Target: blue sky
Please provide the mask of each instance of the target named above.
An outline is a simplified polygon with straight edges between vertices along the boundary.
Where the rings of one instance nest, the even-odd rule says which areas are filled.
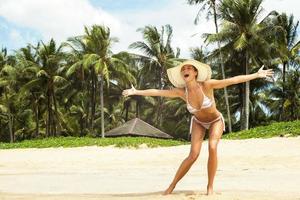
[[[179,47],[184,57],[189,57],[189,48],[203,45],[203,39],[200,37],[201,33],[214,32],[214,27],[212,21],[207,21],[204,13],[199,25],[195,26],[193,20],[199,8],[187,5],[185,0],[113,0],[14,0],[0,0],[0,48],[5,47],[12,51],[24,46],[29,43],[34,44],[41,40],[46,42],[53,38],[60,43],[70,37],[82,34],[84,25],[89,26],[93,24],[103,24],[110,27],[112,35],[119,38],[120,42],[114,45],[113,49],[114,53],[123,50],[128,50],[128,45],[135,41],[142,40],[141,33],[136,32],[137,28],[143,27],[146,25],[153,25],[159,27],[166,24],[172,25],[173,29],[173,47]],[[300,1],[296,0],[265,0],[263,6],[265,10],[264,15],[274,9],[280,12],[294,13],[296,19],[300,20]],[[191,36],[199,32],[197,36],[193,37]]]
[[[106,10],[108,10],[114,12],[114,11],[117,12],[121,10],[133,10],[131,11],[137,10],[141,10],[156,9],[167,4],[167,3],[171,1],[165,0],[120,0],[113,0],[115,1],[109,0],[91,0],[90,2],[95,6],[99,6]]]
[[[8,21],[3,17],[0,17],[0,27],[1,31],[0,36],[0,44],[2,47],[6,47],[10,50],[14,50],[19,48],[25,44],[26,43],[34,43],[40,39],[38,38],[42,38],[42,35],[35,29],[33,29],[28,27],[24,27],[21,25],[12,23]],[[20,35],[21,33],[22,37]]]

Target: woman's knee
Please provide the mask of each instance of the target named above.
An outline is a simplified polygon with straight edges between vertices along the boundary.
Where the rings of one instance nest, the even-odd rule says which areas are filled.
[[[191,152],[188,157],[188,160],[192,162],[195,162],[199,156],[199,153],[195,152]]]
[[[210,143],[209,144],[209,151],[210,155],[211,153],[216,154],[217,153],[218,143],[216,142],[212,142]]]

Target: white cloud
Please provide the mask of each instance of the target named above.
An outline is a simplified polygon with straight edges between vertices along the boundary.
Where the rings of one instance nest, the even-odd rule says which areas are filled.
[[[142,40],[142,36],[140,32],[136,32],[136,29],[149,25],[153,25],[160,29],[162,25],[169,24],[173,27],[173,32],[172,47],[180,47],[182,57],[189,57],[189,48],[203,45],[202,33],[209,32],[214,32],[214,26],[211,19],[208,23],[204,12],[198,25],[194,26],[193,21],[199,8],[196,6],[191,6],[187,5],[185,0],[169,1],[167,5],[162,5],[159,9],[153,10],[141,9],[143,10],[119,10],[112,12],[106,11],[99,7],[95,7],[87,0],[0,0],[0,16],[4,17],[9,22],[22,27],[37,31],[44,38],[40,38],[47,41],[51,38],[61,41],[65,40],[69,37],[82,34],[84,25],[89,26],[93,24],[105,24],[111,28],[111,34],[119,38],[120,42],[114,45],[113,50],[116,52],[127,49],[130,44],[136,41]],[[293,13],[299,21],[299,14],[300,1],[290,0],[266,0],[263,4],[265,11],[264,15],[273,9],[282,12]],[[30,42],[30,36],[23,37]],[[191,35],[198,33],[195,37]]]
[[[10,22],[26,28],[30,28],[39,32],[42,34],[44,40],[48,40],[52,37],[60,41],[61,41],[71,36],[82,34],[84,25],[101,24],[106,24],[116,30],[120,25],[118,21],[110,14],[99,8],[95,8],[86,0],[36,0],[1,0],[0,9],[0,15]]]
[[[132,12],[133,11],[121,11],[113,15],[120,21],[122,25],[121,30],[112,33],[120,39],[120,43],[116,44],[114,49],[117,51],[126,50],[130,43],[143,39],[140,32],[136,32],[136,29],[149,25],[153,25],[160,29],[162,25],[169,24],[173,27],[173,37],[172,41],[173,47],[179,47],[181,50],[181,57],[190,57],[189,47],[192,47],[204,45],[201,36],[204,33],[214,33],[215,31],[213,20],[207,21],[205,12],[203,12],[200,18],[199,25],[194,25],[193,22],[199,7],[187,5],[186,0],[178,1],[170,1],[167,5],[155,10],[144,10]],[[272,10],[276,10],[280,12],[294,13],[296,19],[299,18],[299,13],[296,9],[300,7],[300,1],[290,0],[265,0],[263,6],[266,12],[262,14],[266,14]],[[197,34],[196,36],[192,37],[193,34]],[[131,51],[138,52],[134,50],[128,50]]]
[[[116,51],[126,50],[131,43],[142,39],[140,32],[136,32],[136,29],[148,25],[152,25],[156,26],[160,29],[162,25],[171,24],[173,28],[173,47],[180,47],[182,51],[182,56],[188,56],[188,48],[192,46],[199,46],[201,40],[199,36],[191,37],[194,33],[209,31],[211,26],[207,23],[204,15],[199,26],[194,26],[193,21],[198,9],[194,6],[190,6],[184,2],[170,2],[170,5],[154,11],[140,11],[133,13],[130,11],[121,11],[113,15],[100,8],[96,8],[91,5],[89,1],[85,0],[54,0],[50,1],[46,0],[1,0],[0,9],[0,15],[8,21],[20,26],[38,31],[44,37],[40,39],[47,40],[53,38],[59,41],[63,41],[69,37],[82,34],[84,25],[100,24],[104,24],[110,27],[112,34],[120,39],[119,43],[115,44],[114,49]]]
[[[272,11],[275,10],[280,13],[284,12],[288,14],[288,15],[293,14],[295,18],[295,20],[300,20],[300,14],[299,10],[300,6],[300,1],[298,0],[265,0],[262,4],[263,7],[265,11],[264,14],[267,14]]]
[[[21,42],[21,44],[24,40],[24,39],[19,31],[18,31],[14,29],[10,31],[9,36],[11,40]]]
[[[181,55],[184,57],[189,57],[189,48],[202,45],[202,41],[201,34],[205,32],[214,32],[214,27],[212,22],[207,22],[205,13],[201,18],[199,25],[195,26],[193,23],[195,17],[198,10],[198,8],[194,6],[190,6],[185,3],[185,1],[170,1],[169,5],[153,11],[146,11],[144,10],[133,13],[127,13],[123,12],[118,15],[119,20],[122,21],[122,26],[124,30],[120,36],[120,43],[116,46],[120,49],[126,49],[130,43],[137,41],[142,39],[140,32],[136,33],[136,29],[143,27],[147,25],[154,25],[160,30],[162,25],[169,24],[173,27],[173,35],[172,44],[173,48],[178,47],[181,49]],[[192,35],[199,33],[193,37]]]

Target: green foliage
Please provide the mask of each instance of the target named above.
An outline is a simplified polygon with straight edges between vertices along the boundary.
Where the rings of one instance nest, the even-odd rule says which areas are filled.
[[[205,34],[207,43],[215,43],[220,42],[222,46],[221,51],[225,57],[224,62],[226,77],[256,72],[262,64],[267,68],[272,68],[276,73],[278,79],[272,83],[261,80],[250,81],[251,88],[248,84],[232,86],[237,90],[235,92],[229,89],[229,101],[231,105],[230,111],[234,113],[235,119],[234,130],[238,125],[235,123],[240,123],[240,128],[245,129],[262,124],[271,119],[278,119],[282,121],[288,109],[284,110],[284,106],[289,108],[289,105],[283,103],[289,98],[287,94],[287,88],[293,85],[285,86],[280,81],[286,82],[285,74],[285,69],[290,61],[294,63],[294,57],[299,57],[299,51],[296,56],[291,56],[291,49],[296,49],[296,41],[298,22],[293,22],[292,15],[288,20],[285,14],[280,15],[274,11],[270,12],[263,20],[258,21],[262,10],[261,4],[263,0],[223,0],[218,8],[221,20],[221,29],[219,33],[215,34]],[[219,62],[218,49],[214,49],[207,58],[213,62]],[[287,120],[293,120],[298,119],[299,115],[297,115],[299,109],[295,109],[291,117],[286,117]],[[292,106],[296,107],[298,104],[299,93],[292,96],[293,100],[288,102],[294,102]],[[268,91],[276,89],[276,95],[271,94]],[[280,75],[281,68],[280,63],[283,64],[282,79]],[[270,95],[262,98],[264,93],[269,93]],[[297,93],[297,90],[292,87],[292,91]],[[278,112],[281,113],[278,118]],[[293,75],[289,74],[289,78]]]
[[[266,126],[260,126],[253,128],[249,130],[242,131],[230,133],[223,136],[224,139],[240,139],[261,138],[282,137],[300,136],[300,120],[296,120],[298,121],[284,122],[276,122]]]
[[[79,137],[78,137],[50,137],[45,139],[25,140],[21,142],[11,143],[0,143],[0,149],[23,148],[39,148],[62,147],[71,147],[94,146],[108,146],[112,145],[116,147],[132,147],[137,148],[141,145],[145,144],[148,147],[158,147],[162,146],[165,147],[172,146],[189,144],[189,142],[185,142],[180,140],[148,138],[149,137],[128,137],[106,138]],[[300,136],[300,120],[289,122],[277,122],[270,125],[265,126],[261,126],[245,131],[241,131],[223,135],[222,139],[239,139],[262,138],[281,137],[285,137]]]
[[[148,25],[139,29],[144,39],[135,42],[129,46],[139,51],[140,55],[123,51],[118,53],[112,52],[112,45],[119,40],[111,36],[109,27],[94,25],[90,27],[84,27],[84,35],[73,37],[60,44],[51,39],[47,44],[41,41],[35,45],[30,44],[9,54],[5,48],[0,50],[0,142],[19,141],[29,139],[46,138],[36,144],[47,142],[47,137],[52,137],[48,140],[53,144],[68,140],[59,136],[83,136],[80,140],[86,141],[86,145],[97,143],[98,139],[84,138],[84,136],[94,136],[99,135],[103,119],[106,131],[116,127],[133,118],[138,117],[177,138],[187,138],[190,115],[187,111],[185,103],[180,99],[170,99],[158,97],[132,96],[126,98],[121,95],[123,90],[129,88],[132,84],[138,89],[170,89],[172,86],[167,77],[166,70],[186,58],[180,58],[180,48],[172,49],[173,28],[169,25],[162,26],[160,30],[156,26]],[[246,64],[249,68],[249,73],[256,72],[263,63],[268,68],[275,68],[275,81],[271,83],[261,79],[251,81],[250,94],[250,127],[254,127],[274,121],[288,121],[300,119],[300,93],[299,89],[300,71],[300,43],[297,38],[299,22],[294,19],[293,15],[279,14],[273,11],[258,23],[262,0],[228,0],[220,1],[198,0],[187,0],[188,5],[201,6],[197,18],[203,9],[208,9],[209,15],[214,14],[214,19],[219,19],[221,25],[219,34],[206,34],[207,42],[216,43],[220,42],[220,51],[214,46],[210,52],[197,46],[190,50],[193,58],[209,64],[212,68],[213,78],[222,79],[219,67],[221,60],[219,54],[222,52],[226,77],[232,77],[238,75],[245,74]],[[228,95],[234,130],[238,130],[244,105],[242,98],[246,91],[240,84],[228,88]],[[216,90],[214,94],[218,109],[223,113],[226,113],[224,94],[220,90]],[[141,138],[121,139],[113,138],[100,141],[118,141],[118,145],[131,145],[132,141]],[[100,97],[104,97],[104,105],[100,105]],[[148,145],[157,144],[151,140]],[[27,140],[24,144],[30,146]],[[70,141],[77,140],[71,137]],[[102,84],[104,89],[99,89]]]
[[[0,149],[24,148],[39,148],[62,147],[71,147],[94,146],[108,146],[113,145],[117,147],[133,147],[138,148],[139,146],[144,144],[151,148],[156,147],[163,146],[165,147],[170,146],[183,145],[188,143],[186,142],[177,140],[165,139],[160,139],[144,137],[129,137],[107,138],[102,138],[80,137],[50,137],[50,138],[30,140],[25,140],[21,142],[11,143],[0,143]]]

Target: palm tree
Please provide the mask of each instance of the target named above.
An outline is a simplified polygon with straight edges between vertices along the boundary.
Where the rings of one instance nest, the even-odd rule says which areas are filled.
[[[224,0],[219,8],[221,17],[223,19],[222,30],[217,34],[213,34],[207,35],[208,42],[215,42],[219,41],[224,44],[221,50],[232,55],[236,54],[236,62],[238,65],[243,66],[243,73],[248,75],[250,71],[250,67],[260,66],[263,60],[271,60],[271,48],[268,40],[274,32],[269,24],[264,20],[259,23],[258,24],[257,19],[262,10],[261,6],[262,0]],[[246,81],[243,94],[243,108],[241,112],[241,117],[242,121],[241,128],[247,130],[249,127],[249,95],[250,93],[249,82]]]
[[[300,116],[300,108],[299,110],[300,104],[300,86],[299,88],[300,80],[300,72],[299,68],[295,70],[290,70],[287,74],[286,84],[285,89],[286,87],[287,98],[285,101],[284,105],[286,108],[286,109],[290,111],[290,115],[288,118],[288,119],[293,120],[298,120]]]
[[[128,47],[138,49],[143,52],[143,55],[135,55],[138,59],[146,68],[145,72],[147,73],[151,72],[151,76],[154,80],[155,84],[154,87],[162,89],[166,86],[168,81],[166,71],[169,68],[174,66],[174,64],[179,56],[180,51],[177,47],[177,52],[175,53],[171,46],[171,40],[173,31],[171,25],[164,25],[159,33],[156,27],[152,26],[146,26],[143,28],[138,29],[138,31],[142,32],[143,37],[144,41],[138,41],[133,43]],[[157,126],[162,127],[162,98],[158,97],[157,113],[156,118],[156,122]]]
[[[282,84],[283,88],[282,89],[283,94],[288,94],[285,92],[286,78],[286,72],[289,68],[290,65],[295,63],[296,60],[300,57],[298,53],[300,46],[300,41],[296,42],[297,36],[297,30],[299,25],[299,21],[294,22],[294,16],[292,15],[288,16],[284,13],[280,14],[276,13],[276,16],[274,24],[275,26],[280,28],[284,32],[284,36],[282,42],[281,40],[278,46],[279,46],[280,57],[281,59],[283,68],[282,69],[282,79],[283,83]],[[283,104],[279,107],[281,107],[281,113],[279,116],[280,119],[282,119],[282,115],[284,112],[284,106]],[[288,98],[289,97],[283,96],[284,99]],[[284,100],[282,102],[283,103],[286,101]]]
[[[299,21],[294,22],[294,17],[293,15],[287,16],[286,13],[282,13],[282,14],[277,16],[277,20],[276,24],[277,26],[281,26],[285,34],[283,45],[281,51],[283,51],[282,62],[283,66],[282,73],[283,82],[285,82],[286,76],[285,74],[287,69],[289,69],[289,65],[295,58],[295,56],[300,56],[298,55],[293,55],[293,51],[294,52],[296,48],[299,48],[299,40],[298,42],[296,41],[297,37],[297,30],[299,25]]]
[[[6,48],[2,48],[0,52],[0,71],[7,65],[14,66],[16,62],[15,57],[12,55],[8,55],[7,50]],[[2,91],[0,87],[0,94],[1,96],[3,91]]]
[[[7,50],[6,48],[2,48],[0,52],[0,97],[2,97],[1,101],[0,102],[0,106],[1,116],[6,118],[8,122],[9,131],[10,135],[10,142],[14,142],[15,138],[15,134],[14,127],[15,117],[14,112],[15,110],[14,101],[16,98],[16,91],[18,71],[15,67],[16,63],[15,57],[12,55],[8,55]]]
[[[17,52],[16,56],[18,63],[18,65],[22,66],[23,81],[25,84],[21,86],[18,97],[25,105],[26,107],[31,107],[32,112],[34,113],[35,125],[35,130],[34,137],[38,137],[40,133],[40,124],[41,106],[45,98],[43,91],[38,83],[34,81],[30,82],[35,79],[36,79],[36,75],[38,72],[40,68],[38,67],[39,61],[37,55],[35,50],[34,52],[34,47],[30,45],[25,46],[27,47],[22,48]],[[29,82],[34,83],[32,84],[28,84]],[[25,102],[28,102],[27,106]],[[25,100],[28,99],[28,101]]]
[[[118,41],[116,38],[110,36],[110,30],[108,27],[93,25],[90,29],[85,26],[85,35],[76,37],[79,39],[69,40],[71,46],[77,55],[82,56],[82,59],[78,59],[69,69],[67,72],[69,75],[73,73],[78,70],[87,69],[90,73],[90,80],[89,84],[91,103],[91,109],[90,128],[93,133],[96,110],[96,102],[98,83],[100,83],[100,90],[101,130],[101,134],[104,138],[104,113],[103,90],[103,86],[106,81],[107,89],[109,86],[110,78],[110,74],[115,73],[121,76],[125,76],[127,79],[132,80],[132,78],[126,69],[126,64],[116,56],[111,51],[112,44]]]
[[[216,33],[217,34],[219,33],[217,19],[217,9],[216,0],[188,0],[188,4],[193,5],[197,5],[197,4],[201,5],[202,3],[202,6],[199,11],[195,19],[194,23],[197,24],[200,16],[200,12],[203,11],[208,5],[209,13],[208,12],[209,16],[211,14],[211,10],[213,11],[213,15]],[[228,122],[228,128],[229,132],[232,132],[231,117],[229,104],[228,97],[227,89],[228,88],[224,87],[224,93],[226,106]],[[225,73],[224,66],[223,57],[222,53],[220,49],[221,46],[219,41],[217,42],[219,51],[219,56],[221,67],[222,78],[224,79],[226,78]]]
[[[87,116],[87,113],[85,112],[84,105],[84,97],[85,95],[81,92],[80,92],[76,95],[78,95],[78,98],[75,98],[79,100],[80,101],[76,104],[71,106],[70,109],[70,114],[74,116],[77,116],[79,122],[80,130],[80,136],[84,136],[85,134],[85,128],[84,124],[86,120]]]
[[[205,62],[206,54],[203,50],[201,46],[201,48],[195,47],[197,48],[190,48],[191,56],[192,58],[201,62]]]
[[[28,69],[35,71],[35,78],[26,83],[24,86],[27,89],[38,90],[35,88],[39,87],[46,100],[46,109],[47,113],[46,124],[46,136],[55,136],[61,132],[56,130],[57,128],[61,129],[62,123],[63,121],[62,116],[58,108],[58,104],[57,99],[56,90],[63,85],[67,84],[67,80],[59,74],[60,69],[64,63],[64,57],[65,55],[62,50],[62,44],[57,48],[55,42],[52,38],[48,44],[42,42],[37,45],[34,49],[37,57],[35,62],[29,59],[25,60],[23,64],[27,64]]]
[[[2,68],[0,72],[0,87],[3,92],[2,98],[0,102],[0,109],[3,115],[7,118],[10,136],[10,141],[11,143],[15,141],[15,125],[16,113],[17,111],[15,101],[16,101],[18,81],[19,76],[17,67],[11,65],[5,64]]]
[[[299,96],[300,92],[299,86],[300,82],[300,73],[299,68],[295,68],[297,69],[291,69],[291,70],[287,72],[286,77],[285,83],[281,80],[278,81],[277,85],[270,90],[268,94],[269,98],[268,104],[267,104],[270,111],[274,118],[278,118],[281,117],[282,119],[289,120],[295,120],[299,119],[300,115],[300,110],[299,108],[300,104],[300,100]],[[281,106],[283,106],[283,107],[281,110]],[[284,110],[283,114],[282,111],[283,110]],[[285,90],[282,89],[285,88]]]
[[[129,112],[130,108],[135,102],[135,115],[136,117],[140,117],[140,103],[142,99],[137,100],[139,99],[135,98],[138,96],[133,96],[126,98],[120,97],[119,93],[122,93],[123,89],[126,88],[131,87],[131,84],[138,85],[139,85],[139,74],[138,76],[139,68],[139,64],[136,59],[134,59],[130,53],[126,52],[119,52],[119,53],[115,55],[117,57],[125,63],[126,63],[126,69],[130,75],[131,77],[132,75],[131,81],[128,81],[128,77],[127,79],[126,76],[120,76],[116,73],[112,73],[112,77],[114,77],[114,79],[110,81],[111,89],[110,87],[109,93],[107,97],[109,98],[112,103],[108,108],[112,114],[110,115],[111,119],[111,123],[115,123],[116,124],[117,119],[116,114],[118,113],[122,116],[125,110],[125,117],[124,121],[128,121],[129,119]],[[122,106],[121,113],[119,113],[119,110]]]

